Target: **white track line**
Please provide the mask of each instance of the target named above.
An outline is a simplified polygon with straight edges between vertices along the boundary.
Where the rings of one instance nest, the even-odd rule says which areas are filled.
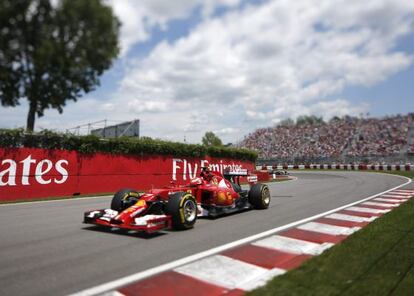
[[[394,204],[390,203],[386,203],[376,202],[369,201],[361,203],[363,205],[380,206],[378,207],[392,208],[397,207],[401,204],[397,203],[399,204],[393,203]]]
[[[282,236],[276,235],[271,236],[255,242],[252,245],[285,252],[293,254],[299,254],[318,255],[327,249],[333,246],[333,243],[326,243],[320,244],[312,242]]]
[[[388,193],[390,194],[399,196],[410,197],[412,196],[412,193],[405,193],[393,191],[393,192]]]
[[[261,267],[225,256],[219,255],[214,255],[209,257],[202,259],[174,269],[174,271],[187,276],[201,280],[210,284],[216,285],[230,289],[251,289],[251,283],[257,279],[263,277],[269,278],[268,273],[272,276],[276,275],[276,270],[269,272],[271,270]],[[282,274],[286,271],[279,268],[277,274]]]
[[[386,195],[382,195],[381,197],[386,198],[391,198],[404,200],[408,200],[411,198],[408,196],[399,196],[395,195],[385,194]]]
[[[412,194],[404,194],[393,192],[389,192],[383,195],[386,196],[394,196],[400,198],[408,198],[408,199],[412,197],[414,195]]]
[[[282,269],[277,268],[273,268],[263,275],[248,282],[241,285],[240,284],[240,289],[247,291],[250,291],[265,285],[268,281],[277,276],[284,274],[286,271]]]
[[[90,296],[104,293],[149,277],[162,272],[176,268],[179,266],[204,258],[247,243],[272,235],[276,233],[322,217],[331,214],[349,207],[371,199],[393,190],[397,189],[409,184],[413,181],[406,177],[394,175],[397,177],[407,180],[406,182],[393,188],[351,203],[331,210],[323,213],[319,214],[297,221],[245,238],[220,246],[168,263],[140,272],[100,285],[72,294],[70,296]]]
[[[292,176],[290,177],[293,178],[289,181],[297,181],[298,179],[298,177]]]
[[[404,199],[397,199],[387,198],[377,197],[379,198],[374,198],[373,201],[379,201],[393,203],[402,203],[408,200]]]
[[[406,190],[401,189],[397,190],[393,190],[396,192],[401,192],[405,193],[414,194],[414,190]]]
[[[355,216],[347,214],[334,213],[323,217],[333,219],[346,221],[357,222],[361,223],[362,222],[371,222],[373,221],[378,217],[374,216],[369,218],[367,217]]]
[[[118,291],[111,291],[109,292],[108,292],[103,295],[100,296],[126,296],[126,295],[121,293]]]
[[[304,224],[297,227],[299,229],[303,230],[310,231],[327,234],[332,235],[350,235],[355,232],[361,229],[361,227],[347,227],[331,225],[317,222],[309,222]]]
[[[389,209],[385,210],[376,209],[361,207],[354,206],[344,209],[347,210],[356,212],[367,213],[378,214],[382,214],[386,213],[390,211]]]
[[[382,196],[387,197],[398,198],[403,199],[410,199],[411,197],[411,195],[404,195],[390,194],[386,194]]]

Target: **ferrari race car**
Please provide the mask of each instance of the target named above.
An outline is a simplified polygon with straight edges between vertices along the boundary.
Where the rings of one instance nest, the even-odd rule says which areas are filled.
[[[220,173],[212,171],[207,173],[202,172],[199,178],[192,179],[189,184],[180,186],[174,185],[160,189],[153,189],[144,194],[132,189],[122,189],[113,196],[110,209],[103,209],[84,212],[84,223],[153,233],[165,229],[185,230],[193,227],[198,217],[215,217],[248,209],[265,209],[269,207],[271,196],[267,185],[258,183],[245,169],[240,171]],[[246,177],[250,185],[250,190],[243,190],[240,185],[240,177]]]

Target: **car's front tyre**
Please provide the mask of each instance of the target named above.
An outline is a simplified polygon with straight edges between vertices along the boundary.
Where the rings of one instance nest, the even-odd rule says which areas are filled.
[[[120,212],[135,204],[138,201],[140,194],[136,191],[132,189],[122,189],[115,193],[112,199],[111,205],[111,209]]]
[[[178,192],[171,195],[167,204],[166,209],[167,214],[171,215],[172,221],[172,227],[177,230],[182,230],[189,229],[193,227],[197,219],[197,204],[195,199],[190,193],[184,192]]]

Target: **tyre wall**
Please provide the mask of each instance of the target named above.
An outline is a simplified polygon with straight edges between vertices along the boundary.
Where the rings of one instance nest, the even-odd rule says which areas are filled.
[[[403,165],[371,165],[361,164],[357,165],[351,164],[327,164],[293,165],[277,165],[269,166],[265,164],[264,165],[258,166],[257,169],[265,170],[280,169],[316,169],[337,170],[335,169],[342,170],[365,170],[388,171],[414,171],[414,165],[409,164]]]
[[[16,148],[8,149],[0,148],[0,201],[8,201],[38,199],[57,197],[109,193],[116,191],[123,187],[135,188],[139,190],[145,190],[156,187],[162,187],[168,185],[172,181],[179,185],[187,183],[190,179],[198,176],[203,162],[208,160],[213,170],[222,171],[229,167],[233,170],[246,169],[253,171],[255,167],[253,162],[211,157],[199,158],[179,157],[160,155],[116,155],[100,153],[88,155],[78,153],[74,151],[37,149],[38,148]]]

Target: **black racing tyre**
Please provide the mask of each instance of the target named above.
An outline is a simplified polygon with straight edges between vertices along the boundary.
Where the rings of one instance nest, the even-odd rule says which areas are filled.
[[[132,189],[121,189],[121,190],[115,193],[112,199],[111,205],[111,209],[120,212],[135,204],[138,200],[140,196],[140,194],[136,191]]]
[[[190,193],[184,192],[178,192],[171,195],[167,204],[166,209],[167,214],[171,215],[172,219],[172,227],[177,230],[182,230],[189,229],[193,227],[196,221],[197,217],[197,203],[194,197]]]
[[[271,198],[270,192],[268,186],[264,184],[257,183],[252,186],[249,192],[248,199],[255,209],[267,209],[269,206]]]

